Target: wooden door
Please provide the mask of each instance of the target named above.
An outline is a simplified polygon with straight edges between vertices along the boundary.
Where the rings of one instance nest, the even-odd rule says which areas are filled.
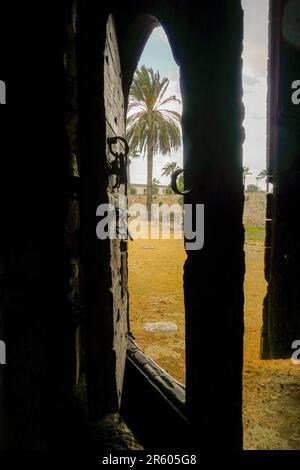
[[[108,178],[107,190],[109,203],[116,209],[117,229],[116,238],[110,241],[111,288],[113,299],[112,307],[113,339],[112,347],[114,352],[114,369],[115,391],[117,398],[118,406],[120,406],[123,382],[126,354],[128,326],[127,315],[128,308],[127,283],[127,240],[120,238],[120,221],[122,216],[126,217],[126,184],[120,182],[115,174],[111,174]],[[104,98],[106,129],[106,156],[109,168],[114,163],[115,158],[111,152],[108,142],[113,137],[125,138],[125,127],[124,100],[122,88],[122,80],[119,54],[116,31],[113,18],[111,14],[107,20],[106,33],[106,38],[104,56]],[[124,143],[119,139],[116,144],[112,144],[113,152],[118,153],[125,153]]]
[[[94,15],[82,8],[78,16],[77,42],[78,76],[78,113],[79,169],[81,184],[80,210],[83,268],[83,285],[85,312],[85,338],[87,389],[88,402],[90,415],[96,419],[103,417],[106,413],[114,413],[119,410],[121,401],[126,354],[128,326],[127,317],[127,240],[119,238],[97,238],[97,227],[100,220],[98,210],[102,204],[111,204],[116,211],[123,206],[126,192],[126,181],[118,180],[117,175],[111,171],[116,159],[113,153],[120,153],[125,143],[118,139],[113,145],[109,146],[108,139],[115,137],[125,138],[125,121],[121,71],[116,30],[112,14],[106,21],[96,8]]]

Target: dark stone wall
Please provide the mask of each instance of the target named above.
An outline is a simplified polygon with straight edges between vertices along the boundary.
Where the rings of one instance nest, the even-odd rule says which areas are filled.
[[[300,73],[300,63],[299,40],[298,46],[285,38],[283,34],[283,23],[284,13],[290,2],[283,0],[270,2],[270,18],[269,87],[268,110],[268,168],[274,187],[273,195],[269,195],[266,247],[266,278],[268,282],[268,291],[264,303],[262,344],[261,351],[262,358],[289,358],[292,354],[292,342],[300,337],[300,273],[299,269],[300,257],[298,223],[298,212],[300,197],[300,129],[299,125],[300,121],[299,105],[293,104],[291,98],[293,90],[291,86],[293,81],[299,79]],[[290,29],[297,17],[293,12],[287,21]]]
[[[1,14],[1,78],[5,80],[7,88],[7,105],[1,107],[0,193],[1,209],[0,243],[1,273],[1,316],[3,320],[3,333],[7,348],[7,364],[3,372],[4,400],[3,445],[10,449],[41,449],[60,437],[62,417],[65,413],[65,405],[70,393],[70,314],[67,300],[69,265],[64,239],[64,230],[67,213],[67,189],[70,156],[65,130],[65,78],[63,56],[66,40],[66,29],[68,2],[49,4],[46,15],[43,5],[34,3],[26,4],[4,4]]]

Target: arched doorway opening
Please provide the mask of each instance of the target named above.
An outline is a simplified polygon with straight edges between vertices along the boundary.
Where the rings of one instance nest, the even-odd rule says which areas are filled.
[[[179,69],[173,58],[168,39],[161,25],[153,29],[139,60],[129,95],[129,110],[127,116],[128,128],[132,130],[129,140],[134,144],[129,155],[129,180],[128,191],[129,223],[135,232],[133,236],[134,240],[128,242],[129,315],[131,332],[140,348],[169,374],[181,383],[185,383],[185,312],[183,294],[183,267],[186,256],[185,252],[182,226],[179,222],[184,197],[174,193],[171,187],[171,176],[175,170],[183,167],[183,148],[180,118],[182,111],[182,101],[179,82]],[[147,101],[155,100],[153,115],[157,131],[153,137],[155,149],[150,166],[151,175],[149,175],[149,141],[145,139],[138,126],[147,133],[143,113],[147,106]],[[149,181],[151,184],[152,221],[148,222],[138,206],[143,206],[147,210],[147,195],[149,191]],[[134,221],[133,214],[138,214],[142,221],[138,224]],[[139,96],[140,87],[149,87],[144,89],[144,95]],[[159,87],[155,90],[155,79]]]

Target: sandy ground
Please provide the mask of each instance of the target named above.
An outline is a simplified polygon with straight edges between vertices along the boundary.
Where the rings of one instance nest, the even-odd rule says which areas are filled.
[[[263,276],[263,246],[261,242],[248,242],[245,247],[246,255],[245,298],[245,328],[244,351],[244,448],[249,449],[300,449],[300,365],[293,365],[290,360],[260,360],[259,355],[261,320],[261,307],[266,288]]]
[[[244,382],[244,449],[300,449],[300,366],[293,365],[290,360],[263,361],[259,359],[262,302],[266,289],[263,273],[263,241],[249,241],[245,243],[246,259],[245,298]],[[182,277],[185,254],[182,240],[144,240],[140,239],[129,243],[129,284],[131,329],[140,347],[175,378],[185,383],[184,318]],[[176,323],[177,331],[170,332],[144,331],[144,323],[161,321]]]

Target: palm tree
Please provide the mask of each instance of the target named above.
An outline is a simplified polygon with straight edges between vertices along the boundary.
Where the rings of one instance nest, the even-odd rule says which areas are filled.
[[[246,176],[253,174],[248,170],[250,170],[249,167],[243,167],[243,185],[245,189]]]
[[[261,179],[265,178],[266,176],[267,178],[267,170],[263,169],[263,171],[262,169],[258,175],[258,178]]]
[[[171,161],[171,162],[166,163],[162,169],[162,171],[161,176],[165,176],[167,177],[173,174],[179,167],[175,161]]]
[[[126,137],[131,148],[137,150],[143,155],[147,154],[147,207],[149,221],[151,217],[152,191],[153,165],[153,156],[158,153],[165,155],[170,154],[172,149],[177,150],[181,144],[181,136],[180,129],[181,117],[179,113],[165,107],[167,105],[172,102],[179,102],[175,95],[167,97],[165,95],[170,81],[166,77],[161,78],[158,71],[155,73],[152,68],[148,68],[144,65],[139,69],[137,69],[130,89]]]
[[[152,183],[152,184],[157,186],[160,185],[160,180],[157,178],[153,178]]]
[[[257,175],[256,179],[256,183],[257,189],[259,192],[259,178]]]
[[[159,190],[160,180],[156,178],[153,178],[152,183],[152,195],[154,195],[158,194]]]
[[[269,192],[269,187],[268,174],[266,169],[262,169],[264,170],[261,170],[257,177],[259,180],[264,179],[265,179],[266,185],[266,191]]]

